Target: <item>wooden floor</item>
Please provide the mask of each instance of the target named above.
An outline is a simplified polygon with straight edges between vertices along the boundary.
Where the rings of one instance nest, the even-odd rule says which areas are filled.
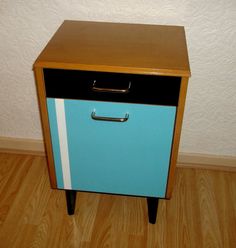
[[[74,216],[67,216],[66,211],[65,195],[63,191],[51,190],[47,173],[45,158],[27,155],[0,154],[0,248],[55,247],[79,247],[83,248],[110,247],[124,248],[128,247],[141,248],[168,247],[172,248],[179,247],[189,247],[236,248],[236,173],[194,169],[178,168],[172,200],[160,200],[157,225],[148,224],[146,200],[142,198],[85,193],[77,193],[76,212]]]

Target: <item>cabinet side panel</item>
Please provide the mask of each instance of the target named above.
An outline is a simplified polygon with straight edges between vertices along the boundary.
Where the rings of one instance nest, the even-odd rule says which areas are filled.
[[[172,193],[174,182],[175,170],[177,161],[179,145],[180,138],[182,125],[183,116],[187,90],[188,83],[188,79],[187,77],[183,77],[181,81],[181,84],[179,97],[179,101],[177,109],[176,119],[175,126],[172,149],[170,166],[168,180],[166,195],[166,198],[170,198]]]
[[[52,150],[52,146],[50,136],[50,131],[48,117],[46,101],[45,87],[44,84],[43,69],[39,67],[34,67],[34,71],[36,82],[38,97],[42,125],[44,140],[45,148],[47,157],[47,161],[50,179],[51,187],[53,188],[57,188],[57,184],[55,172],[53,154]]]

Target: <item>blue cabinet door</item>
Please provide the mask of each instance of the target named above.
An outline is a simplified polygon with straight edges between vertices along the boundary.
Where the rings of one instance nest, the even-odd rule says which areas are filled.
[[[117,103],[79,100],[68,100],[48,98],[47,101],[51,134],[58,188],[86,191],[157,197],[165,197],[174,127],[176,107],[168,106],[161,106],[138,104]],[[106,118],[110,117],[115,118],[123,118],[126,116],[128,119],[121,122],[111,121],[107,121]],[[94,120],[91,116],[92,113],[100,117],[105,117],[106,120]]]

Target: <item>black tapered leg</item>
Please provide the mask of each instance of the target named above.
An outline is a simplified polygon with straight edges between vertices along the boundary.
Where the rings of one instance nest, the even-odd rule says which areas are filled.
[[[66,194],[67,210],[67,211],[69,215],[73,215],[75,210],[76,196],[76,191],[74,190],[65,190]]]
[[[153,197],[147,197],[148,212],[149,222],[149,223],[154,224],[156,223],[157,212],[158,206],[159,198]]]

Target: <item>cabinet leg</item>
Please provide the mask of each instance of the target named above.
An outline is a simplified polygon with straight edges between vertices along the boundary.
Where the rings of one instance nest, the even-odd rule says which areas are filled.
[[[76,191],[74,190],[65,190],[66,194],[67,210],[67,211],[69,215],[73,215],[75,210],[76,196]]]
[[[157,212],[158,206],[159,198],[153,197],[148,197],[147,199],[148,211],[149,223],[154,224],[156,223]]]

